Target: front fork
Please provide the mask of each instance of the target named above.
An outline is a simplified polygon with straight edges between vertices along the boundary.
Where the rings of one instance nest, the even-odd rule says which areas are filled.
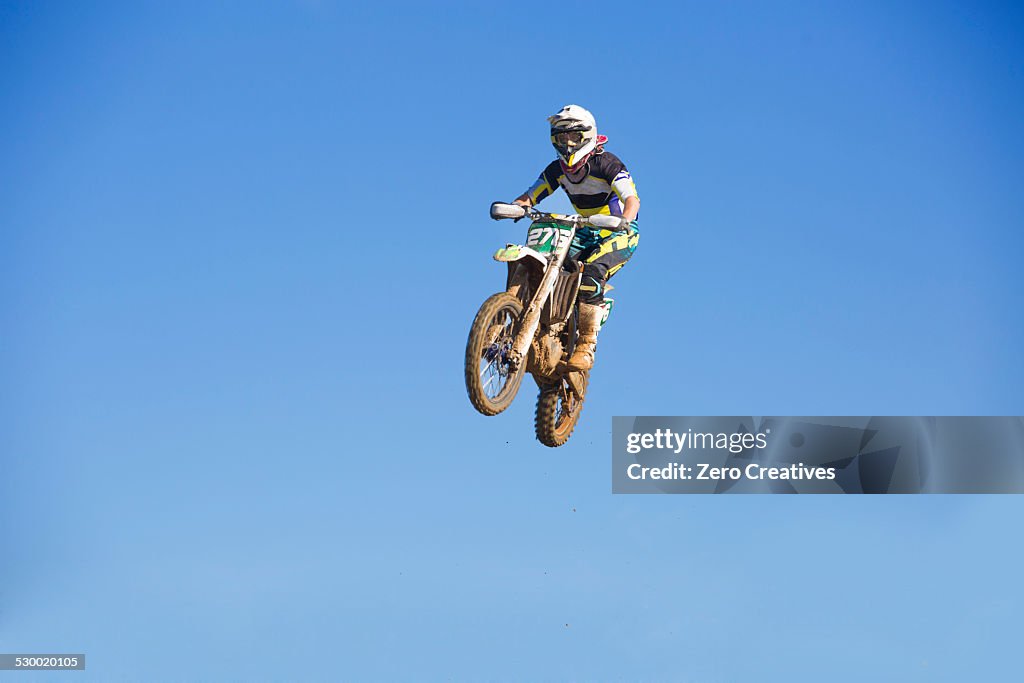
[[[513,369],[517,369],[524,362],[539,325],[540,317],[544,302],[549,295],[555,279],[561,266],[561,259],[557,259],[549,263],[538,287],[522,319],[522,325],[509,355],[509,360]]]

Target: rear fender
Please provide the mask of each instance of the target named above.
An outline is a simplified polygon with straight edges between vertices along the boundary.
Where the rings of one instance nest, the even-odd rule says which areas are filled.
[[[600,306],[602,309],[602,316],[600,321],[600,325],[603,326],[607,321],[609,317],[614,306],[614,299],[605,297],[603,302]]]

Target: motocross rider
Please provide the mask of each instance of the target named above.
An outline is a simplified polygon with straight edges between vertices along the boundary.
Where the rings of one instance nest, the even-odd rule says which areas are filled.
[[[603,149],[608,137],[598,134],[595,118],[589,111],[571,103],[549,118],[551,141],[559,157],[546,167],[532,186],[513,202],[523,206],[534,206],[560,187],[566,192],[576,212],[583,216],[608,215],[620,217],[621,223],[618,231],[585,227],[577,231],[571,253],[584,264],[579,293],[579,341],[568,363],[569,369],[588,370],[593,367],[597,339],[602,317],[606,281],[625,265],[634,252],[638,242],[637,219],[640,203],[633,180],[622,161],[615,155]]]

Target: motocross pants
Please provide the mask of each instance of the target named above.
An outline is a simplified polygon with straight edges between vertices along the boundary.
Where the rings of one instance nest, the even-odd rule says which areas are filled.
[[[606,282],[622,268],[633,254],[639,241],[639,233],[634,220],[632,233],[592,228],[583,228],[577,231],[568,255],[584,264],[582,279],[579,290],[579,302],[597,305],[603,304]]]

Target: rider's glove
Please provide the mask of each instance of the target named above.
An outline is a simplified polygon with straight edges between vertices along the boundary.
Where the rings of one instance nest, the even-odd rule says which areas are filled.
[[[635,232],[637,229],[636,220],[628,220],[624,217],[620,219],[620,225],[619,230],[629,233]]]

